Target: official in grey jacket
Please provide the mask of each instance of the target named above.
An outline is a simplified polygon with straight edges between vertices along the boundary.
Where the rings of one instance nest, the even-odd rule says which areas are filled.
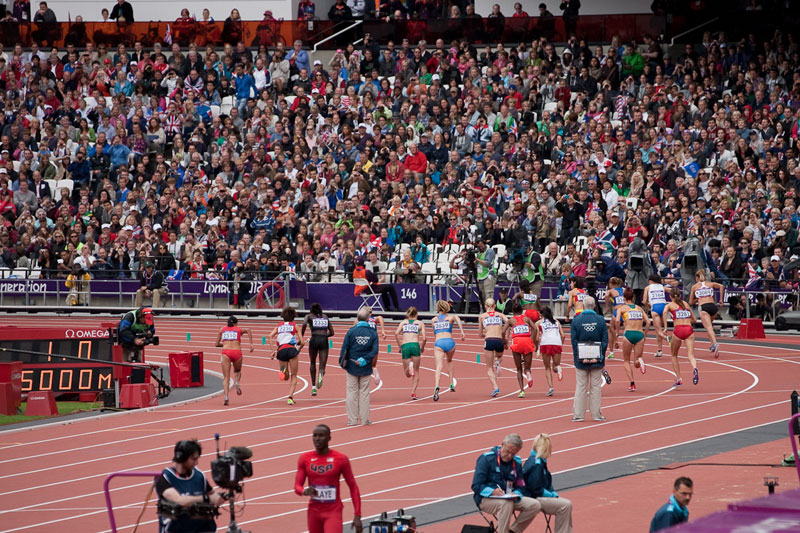
[[[608,329],[604,318],[595,312],[596,302],[594,298],[588,296],[583,300],[584,310],[571,321],[571,337],[576,373],[576,390],[573,406],[573,421],[579,422],[584,420],[586,408],[586,399],[587,381],[589,386],[590,408],[591,415],[596,422],[605,420],[601,412],[601,388],[603,378],[610,384],[610,379],[604,369],[604,364],[608,341]],[[582,358],[579,345],[583,343],[599,343],[599,355],[594,358]]]
[[[377,331],[367,322],[370,312],[369,308],[362,308],[358,313],[357,317],[358,321],[347,333],[344,338],[339,359],[339,364],[347,373],[346,398],[347,426],[358,425],[359,418],[362,425],[367,425],[371,423],[369,416],[370,406],[369,388],[372,371],[372,359],[378,355],[379,343]]]

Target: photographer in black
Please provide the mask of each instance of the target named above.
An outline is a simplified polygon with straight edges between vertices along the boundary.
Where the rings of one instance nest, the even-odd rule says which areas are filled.
[[[122,318],[118,327],[118,334],[120,343],[122,347],[123,359],[124,362],[137,362],[141,360],[141,351],[143,347],[149,344],[158,344],[157,337],[154,336],[155,332],[152,309],[148,307],[141,307],[135,310],[127,312]]]
[[[246,264],[240,260],[236,261],[233,267],[228,270],[226,278],[229,282],[229,303],[232,308],[244,308],[251,295],[252,282],[255,278],[256,265],[254,263],[252,258],[248,258]]]
[[[155,490],[159,499],[159,533],[197,533],[214,532],[217,528],[214,518],[218,513],[216,509],[224,500],[222,495],[214,491],[203,473],[196,467],[202,452],[201,446],[197,440],[184,440],[178,442],[174,449],[173,466],[164,469],[161,476],[155,481]]]

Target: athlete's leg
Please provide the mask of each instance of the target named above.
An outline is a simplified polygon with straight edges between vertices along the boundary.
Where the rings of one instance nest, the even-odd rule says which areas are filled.
[[[321,388],[323,380],[326,370],[327,362],[329,354],[329,347],[319,348],[318,351],[319,366],[318,369],[318,377],[316,383],[317,387]]]
[[[627,376],[630,382],[634,382],[630,359],[633,346],[628,339],[623,336],[622,342],[623,356],[623,365]]]
[[[297,355],[288,361],[288,372],[290,373],[289,384],[289,398],[293,398],[293,396],[297,387],[298,357]]]
[[[223,377],[223,383],[224,399],[227,403],[229,395],[230,377],[231,363],[230,359],[225,355],[221,355],[221,362]]]
[[[241,380],[243,363],[243,355],[233,363],[234,377],[234,385],[238,394],[241,394],[240,384]]]
[[[713,326],[713,320],[711,316],[706,312],[701,310],[700,313],[701,322],[709,337],[710,342],[712,346],[715,345],[717,341]]]
[[[512,350],[512,354],[516,368],[517,372],[517,378],[519,386],[519,390],[522,391],[524,390],[524,382],[522,360],[523,356],[519,353]]]
[[[317,348],[313,346],[313,342],[309,340],[309,356],[310,366],[309,368],[312,387],[316,388],[317,366],[317,358],[318,352]]]
[[[445,354],[440,348],[436,347],[434,349],[435,366],[435,370],[434,381],[435,388],[439,387],[440,376],[443,369]]]
[[[412,394],[416,394],[420,379],[419,374],[419,369],[421,358],[418,356],[413,356],[408,360],[408,364],[411,365],[414,370],[414,373],[412,377]]]
[[[675,376],[676,380],[681,379],[680,373],[680,369],[678,355],[681,346],[683,341],[673,334],[672,337],[670,346],[671,350],[671,357],[673,369]]]
[[[484,350],[488,378],[489,378],[493,390],[498,390],[495,369],[495,351]]]
[[[448,366],[448,370],[450,387],[454,389],[455,383],[454,366],[454,362],[455,348],[446,354],[446,358]]]

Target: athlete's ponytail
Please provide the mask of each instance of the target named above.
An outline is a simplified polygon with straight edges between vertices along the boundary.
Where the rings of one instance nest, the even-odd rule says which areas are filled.
[[[681,290],[677,287],[673,287],[670,291],[671,302],[674,302],[682,308],[685,309],[689,307],[682,298]]]
[[[230,316],[227,321],[228,327],[233,327],[238,323],[238,319],[234,316]]]

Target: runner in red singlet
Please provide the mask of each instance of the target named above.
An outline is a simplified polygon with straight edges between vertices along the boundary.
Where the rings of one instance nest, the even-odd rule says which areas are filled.
[[[531,366],[533,354],[535,350],[532,335],[534,328],[534,323],[527,315],[519,299],[514,299],[512,306],[513,317],[505,322],[503,329],[503,338],[506,339],[508,331],[511,331],[511,349],[517,371],[517,378],[520,389],[518,398],[525,398],[525,381],[523,376],[527,377],[527,388],[532,388]]]
[[[667,319],[670,314],[673,320],[673,334],[670,344],[673,369],[676,379],[674,386],[682,385],[678,359],[678,355],[682,342],[686,343],[689,361],[693,369],[693,384],[698,385],[699,377],[694,351],[695,336],[692,324],[694,324],[696,319],[690,305],[682,299],[681,289],[673,287],[670,292],[671,301],[665,307],[662,313],[663,331],[666,336],[667,328]]]
[[[254,350],[252,332],[247,329],[242,329],[237,326],[238,320],[234,315],[228,318],[227,326],[223,327],[220,331],[215,345],[223,348],[222,352],[221,361],[223,376],[224,406],[229,404],[230,371],[232,365],[234,370],[234,385],[237,395],[241,395],[242,391],[240,385],[243,360],[241,345],[242,335],[247,334],[249,338],[250,348],[251,354]]]
[[[350,490],[350,494],[354,507],[354,516],[351,527],[358,533],[362,532],[360,493],[348,457],[341,453],[329,448],[331,437],[330,427],[324,425],[317,425],[314,430],[312,436],[315,451],[303,453],[299,458],[294,490],[299,495],[310,496],[307,514],[308,533],[343,533],[343,506],[340,490],[340,477],[343,477]],[[308,478],[308,487],[304,486]]]

